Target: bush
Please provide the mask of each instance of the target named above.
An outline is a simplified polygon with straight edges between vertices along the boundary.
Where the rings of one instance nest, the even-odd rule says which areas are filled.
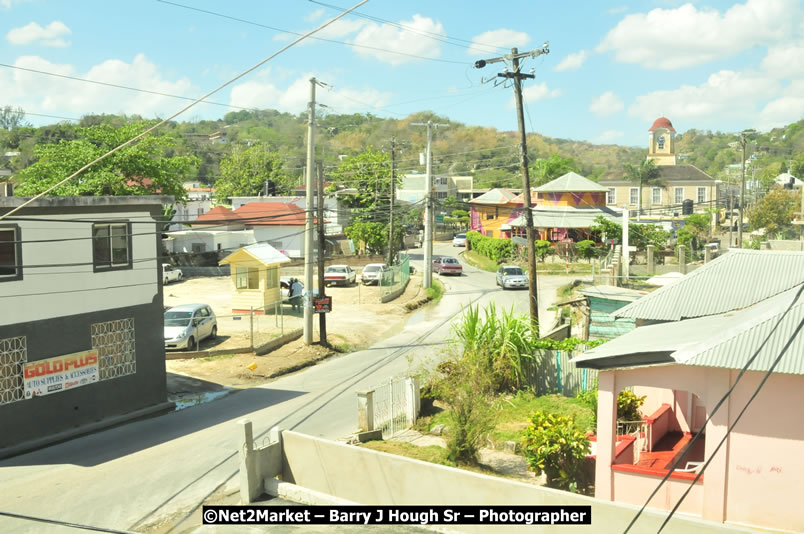
[[[546,256],[555,252],[552,245],[549,241],[541,240],[534,240],[534,250],[537,257],[543,262]]]
[[[486,237],[477,232],[467,232],[467,240],[469,241],[471,250],[483,255],[497,262],[513,257],[516,253],[516,248],[514,243],[509,239]]]
[[[585,259],[590,260],[598,256],[598,250],[596,247],[594,242],[590,240],[583,240],[576,244],[578,254]]]
[[[645,402],[646,396],[638,396],[632,392],[624,390],[619,393],[617,403],[617,416],[619,421],[639,421],[642,419],[642,415],[639,409]]]
[[[529,468],[539,475],[545,473],[548,487],[568,490],[575,493],[586,488],[587,483],[584,471],[585,460],[591,449],[588,436],[578,427],[573,417],[537,412],[531,416],[530,424],[522,433],[522,446]]]

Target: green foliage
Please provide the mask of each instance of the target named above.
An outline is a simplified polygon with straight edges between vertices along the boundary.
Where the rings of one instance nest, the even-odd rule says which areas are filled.
[[[671,233],[663,229],[660,225],[631,223],[629,226],[629,245],[634,246],[639,250],[645,250],[648,245],[652,245],[658,249],[665,248]],[[603,241],[607,242],[613,239],[620,243],[622,236],[622,225],[614,222],[604,217],[600,216],[595,219],[595,223],[591,228],[591,230],[599,233]]]
[[[514,243],[509,239],[487,237],[477,232],[467,232],[467,240],[469,240],[471,249],[478,253],[498,262],[513,257],[516,253],[516,248]]]
[[[545,473],[548,487],[578,492],[584,489],[587,484],[584,473],[585,460],[591,449],[589,438],[575,422],[575,418],[565,416],[540,412],[536,412],[531,416],[529,425],[522,433],[522,448],[529,467],[538,475]]]
[[[426,293],[428,297],[431,301],[438,302],[441,298],[443,296],[444,288],[443,284],[437,280],[433,280],[430,288],[427,288]]]
[[[645,403],[646,396],[638,396],[632,392],[625,390],[621,390],[618,396],[617,403],[617,416],[619,421],[640,421],[642,418],[639,408]]]
[[[775,189],[766,195],[752,208],[747,212],[752,230],[765,229],[769,238],[773,238],[778,234],[783,234],[792,228],[793,213],[799,209],[801,192],[782,189]]]
[[[534,344],[535,349],[549,350],[572,351],[576,350],[580,346],[585,346],[589,349],[596,347],[606,342],[606,339],[592,340],[585,341],[577,338],[570,337],[562,340],[555,340],[548,338],[539,339]]]
[[[598,394],[599,391],[598,386],[598,380],[596,377],[593,387],[581,392],[577,396],[577,398],[591,409],[593,413],[593,419],[595,428],[597,424]]]
[[[291,185],[290,179],[282,169],[282,163],[278,153],[269,151],[267,145],[257,145],[244,149],[236,146],[229,155],[224,157],[220,162],[220,170],[221,176],[215,181],[216,195],[219,201],[224,201],[233,196],[258,196],[264,192],[264,185],[266,181],[272,181],[276,184],[277,194],[286,194],[290,191]]]
[[[584,240],[576,243],[577,250],[580,257],[585,259],[590,260],[598,256],[598,249],[593,241],[589,240]]]
[[[548,158],[541,158],[534,160],[531,167],[532,179],[532,186],[538,186],[543,185],[571,171],[577,172],[581,172],[580,167],[572,158],[567,157],[563,157],[557,154],[553,154]]]
[[[358,155],[343,160],[331,174],[330,179],[335,184],[356,190],[355,195],[346,195],[342,197],[344,204],[352,208],[358,220],[376,220],[378,210],[383,202],[387,213],[387,198],[390,193],[391,175],[390,159],[388,154],[377,150],[370,149]]]
[[[365,222],[357,221],[344,230],[346,235],[353,241],[362,245],[369,254],[381,254],[385,249],[388,243],[388,232],[386,223],[376,222]]]
[[[167,204],[163,206],[162,213],[162,220],[164,223],[162,226],[162,232],[167,232],[171,224],[172,219],[175,217],[176,212],[175,208],[173,204]]]
[[[639,184],[638,211],[640,214],[642,210],[642,190],[644,186],[661,185],[660,172],[653,159],[645,159],[637,165],[626,163],[624,166],[625,174],[625,178],[635,184]]]
[[[21,107],[13,108],[7,105],[0,108],[0,129],[9,130],[20,127],[31,126],[24,120],[25,114]]]
[[[548,254],[552,254],[555,252],[553,246],[549,241],[541,240],[534,240],[534,251],[539,260],[543,262]]]
[[[92,166],[80,175],[50,192],[51,196],[108,195],[145,195],[160,194],[174,196],[177,202],[183,202],[187,197],[181,181],[197,163],[197,158],[190,156],[168,156],[175,143],[171,137],[150,134],[132,145],[118,151]],[[31,196],[42,192],[97,158],[139,134],[152,124],[144,122],[126,124],[116,129],[104,124],[85,128],[76,128],[77,138],[73,140],[62,140],[55,144],[40,144],[33,149],[38,161],[18,173],[19,185],[16,192],[22,196]]]

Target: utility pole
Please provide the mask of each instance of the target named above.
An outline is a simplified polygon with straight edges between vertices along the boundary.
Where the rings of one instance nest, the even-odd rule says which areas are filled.
[[[313,208],[314,200],[313,194],[314,186],[314,136],[315,114],[315,94],[316,80],[313,76],[310,80],[310,99],[308,113],[308,137],[306,175],[306,214],[305,237],[304,272],[305,297],[304,302],[304,322],[303,329],[305,345],[311,345],[313,341],[312,299],[313,281],[313,230],[314,212]]]
[[[740,143],[742,150],[741,173],[742,176],[741,181],[741,190],[739,212],[738,242],[738,248],[743,248],[742,232],[743,226],[743,217],[745,206],[745,155],[747,139],[747,135],[754,132],[752,128],[751,130],[745,130],[740,133]]]
[[[394,214],[395,192],[395,149],[396,143],[395,138],[391,138],[391,169],[390,200],[389,223],[389,234],[388,257],[387,263],[389,266],[393,264],[394,254]]]
[[[487,64],[511,60],[513,68],[512,72],[499,73],[498,77],[514,80],[514,84],[521,149],[521,161],[523,185],[523,193],[526,227],[526,236],[528,248],[529,305],[532,323],[538,327],[539,322],[537,277],[536,272],[536,263],[534,243],[535,239],[533,224],[533,217],[531,201],[531,194],[523,106],[521,81],[526,78],[533,79],[534,74],[525,74],[520,72],[520,60],[529,57],[533,58],[549,53],[548,43],[544,43],[543,48],[524,53],[519,53],[517,48],[512,48],[511,54],[495,58],[476,61],[475,68],[482,68]]]
[[[411,123],[411,125],[418,126],[427,126],[426,165],[426,184],[425,225],[424,262],[423,285],[425,289],[430,288],[432,284],[433,227],[433,188],[432,165],[432,129],[441,126],[446,127],[449,125],[443,124],[436,124],[429,121],[426,123]]]
[[[326,253],[325,238],[324,215],[324,197],[323,193],[324,185],[324,177],[323,168],[319,166],[319,178],[317,186],[317,206],[318,228],[318,289],[319,297],[325,297],[325,257]],[[319,313],[319,341],[322,346],[328,346],[326,324],[326,313]]]

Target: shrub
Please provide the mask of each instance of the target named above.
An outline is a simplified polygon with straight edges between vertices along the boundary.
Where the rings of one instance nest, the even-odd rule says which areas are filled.
[[[543,262],[546,256],[555,252],[552,245],[549,241],[541,240],[534,240],[534,250],[537,257]]]
[[[645,402],[646,396],[638,396],[630,391],[624,390],[619,393],[617,403],[617,416],[619,421],[638,421],[642,419],[642,415],[639,409]]]
[[[470,248],[476,252],[498,262],[513,257],[516,253],[516,248],[514,243],[509,239],[487,237],[477,232],[467,232],[467,239],[470,243]]]
[[[577,243],[576,245],[578,253],[581,257],[585,259],[590,260],[598,256],[598,250],[596,247],[594,242],[590,240],[584,240]]]
[[[522,446],[529,468],[539,475],[545,473],[548,487],[578,492],[587,486],[584,473],[585,458],[590,451],[590,442],[588,436],[578,427],[573,417],[537,412],[531,416],[530,425],[522,432]]]

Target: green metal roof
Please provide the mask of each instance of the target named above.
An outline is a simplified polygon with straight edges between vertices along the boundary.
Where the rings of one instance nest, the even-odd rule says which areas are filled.
[[[569,172],[552,181],[535,189],[535,192],[607,192],[608,188],[604,187],[593,181],[574,172]]]
[[[793,338],[794,331],[804,317],[804,282],[795,287],[743,310],[717,315],[642,327],[582,354],[571,361],[581,368],[608,369],[664,364],[678,364],[716,368],[741,369],[756,352],[757,357],[748,369],[754,371],[767,371],[789,341],[793,340],[774,372],[787,374],[804,375],[804,333],[800,332]]]
[[[616,311],[615,316],[651,320],[670,321],[719,314],[748,307],[800,284],[804,283],[804,252],[772,251],[760,251],[740,249],[732,249],[726,253],[675,282],[659,289]]]
[[[597,217],[602,216],[614,222],[622,221],[622,215],[611,208],[605,207],[582,207],[560,206],[538,206],[532,208],[534,228],[589,228],[594,225]],[[526,222],[523,214],[507,224],[511,226],[525,226]]]

